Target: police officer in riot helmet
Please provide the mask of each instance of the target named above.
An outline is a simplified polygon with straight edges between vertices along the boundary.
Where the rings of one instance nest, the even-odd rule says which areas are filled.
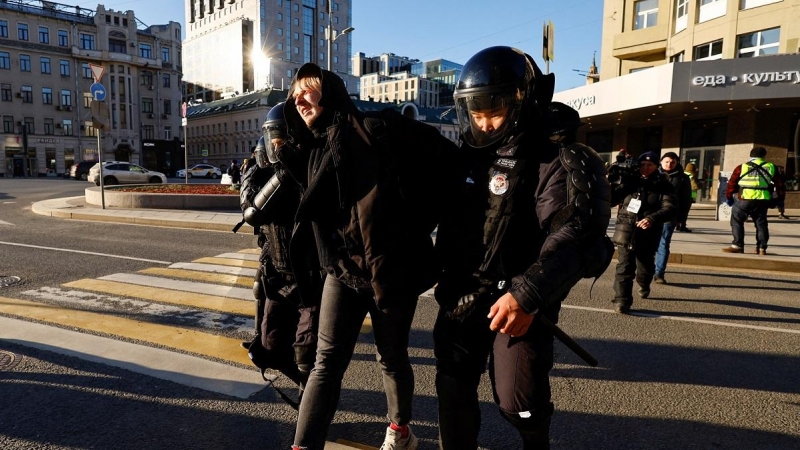
[[[294,381],[303,389],[313,366],[316,350],[319,296],[321,291],[321,278],[305,284],[309,289],[300,289],[288,257],[294,218],[301,194],[297,183],[286,179],[290,176],[283,168],[276,155],[280,148],[289,138],[287,127],[283,115],[283,103],[279,103],[270,110],[262,127],[263,135],[259,140],[254,153],[255,162],[243,176],[240,191],[241,206],[245,222],[253,226],[261,251],[259,268],[254,281],[254,295],[256,299],[256,336],[248,349],[253,362],[263,370],[267,368],[278,370]],[[317,258],[312,246],[308,246],[306,265],[318,265]]]
[[[434,329],[441,447],[446,450],[476,449],[480,422],[477,387],[491,353],[491,382],[501,415],[518,430],[524,449],[549,449],[549,424],[553,411],[548,374],[553,364],[553,334],[535,318],[541,316],[557,323],[561,302],[580,278],[600,276],[608,266],[614,250],[605,233],[610,218],[609,189],[602,160],[591,148],[575,143],[575,130],[581,123],[576,112],[564,104],[551,103],[555,76],[543,74],[530,56],[512,47],[490,47],[474,55],[465,65],[454,94],[461,135],[461,149],[473,167],[462,189],[460,216],[440,224],[436,243],[444,257],[444,268],[435,293],[440,309]]]

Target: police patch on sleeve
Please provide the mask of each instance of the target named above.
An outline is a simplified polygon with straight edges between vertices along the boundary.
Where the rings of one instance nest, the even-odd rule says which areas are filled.
[[[490,180],[489,185],[490,192],[496,195],[501,195],[505,194],[508,190],[509,185],[508,180],[508,174],[500,172],[495,171]]]

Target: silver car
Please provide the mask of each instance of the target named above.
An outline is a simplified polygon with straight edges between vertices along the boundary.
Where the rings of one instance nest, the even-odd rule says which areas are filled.
[[[110,161],[103,163],[103,185],[129,184],[166,183],[167,179],[163,173],[152,171],[144,168],[138,165],[127,162]],[[100,165],[96,164],[89,170],[88,181],[100,186]]]

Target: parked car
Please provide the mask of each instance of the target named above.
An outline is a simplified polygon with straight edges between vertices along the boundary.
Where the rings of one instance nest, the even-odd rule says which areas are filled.
[[[167,183],[167,178],[163,173],[149,170],[138,165],[127,162],[110,161],[103,163],[103,185],[126,184]],[[100,164],[96,164],[89,170],[88,181],[100,186]]]
[[[222,172],[220,168],[207,164],[197,164],[189,168],[188,175],[189,178],[198,177],[204,177],[209,178],[216,179],[222,176]],[[176,177],[181,178],[186,178],[185,169],[181,169],[176,172]]]
[[[96,161],[80,161],[73,164],[70,169],[70,178],[77,180],[82,180],[86,181],[90,170],[96,163]]]

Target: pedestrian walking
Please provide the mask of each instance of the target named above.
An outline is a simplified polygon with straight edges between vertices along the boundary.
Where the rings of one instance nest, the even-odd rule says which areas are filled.
[[[696,169],[694,163],[689,162],[686,166],[684,173],[688,178],[689,180],[691,196],[691,202],[689,205],[689,209],[691,208],[691,204],[697,203],[698,193],[700,189],[700,185],[698,182]],[[686,222],[688,218],[688,210],[686,210],[686,217],[682,217],[680,211],[678,220],[675,230],[679,232],[691,232],[693,231],[686,226]],[[676,190],[676,196],[678,193]],[[680,210],[683,210],[682,206]]]
[[[754,147],[750,153],[750,159],[743,164],[736,167],[731,175],[726,188],[726,204],[732,206],[730,223],[733,237],[732,245],[721,250],[727,253],[744,253],[745,244],[744,225],[748,218],[752,218],[756,228],[756,246],[755,253],[759,255],[766,255],[769,238],[769,233],[767,215],[768,209],[775,207],[785,198],[785,183],[777,172],[774,164],[765,160],[768,151],[763,147]],[[737,197],[738,201],[733,200]]]
[[[610,261],[614,249],[605,234],[610,217],[610,190],[602,160],[592,149],[574,142],[575,131],[582,124],[576,111],[563,104],[550,104],[555,77],[543,74],[530,56],[514,48],[501,46],[483,49],[468,60],[453,92],[461,135],[461,158],[470,161],[469,175],[461,180],[462,196],[437,232],[437,246],[444,256],[445,266],[435,292],[440,308],[434,328],[434,349],[436,357],[436,390],[439,403],[440,448],[447,450],[476,450],[481,420],[477,389],[489,361],[493,394],[502,416],[517,429],[525,449],[549,449],[549,427],[554,408],[551,398],[549,373],[553,365],[553,333],[536,318],[543,317],[557,323],[561,302],[580,278],[602,274]]]
[[[227,170],[227,174],[231,177],[231,181],[232,185],[239,185],[241,181],[241,172],[237,160],[233,159],[231,162],[230,166]]]
[[[673,152],[666,152],[661,158],[659,171],[666,176],[673,188],[675,195],[677,212],[675,218],[663,223],[661,237],[656,255],[655,275],[653,281],[657,284],[666,284],[665,274],[670,252],[670,244],[676,227],[685,226],[686,221],[694,200],[692,184],[692,180],[686,173],[680,163],[677,154]]]
[[[612,302],[618,313],[629,313],[633,302],[633,284],[635,280],[639,287],[638,291],[641,298],[648,298],[650,294],[650,285],[655,273],[655,258],[664,224],[672,220],[676,213],[674,189],[668,180],[657,170],[659,158],[656,152],[646,152],[638,158],[638,176],[626,176],[612,190],[612,205],[621,204],[615,225],[614,241],[618,250],[618,262],[616,266],[614,286],[615,296]]]

